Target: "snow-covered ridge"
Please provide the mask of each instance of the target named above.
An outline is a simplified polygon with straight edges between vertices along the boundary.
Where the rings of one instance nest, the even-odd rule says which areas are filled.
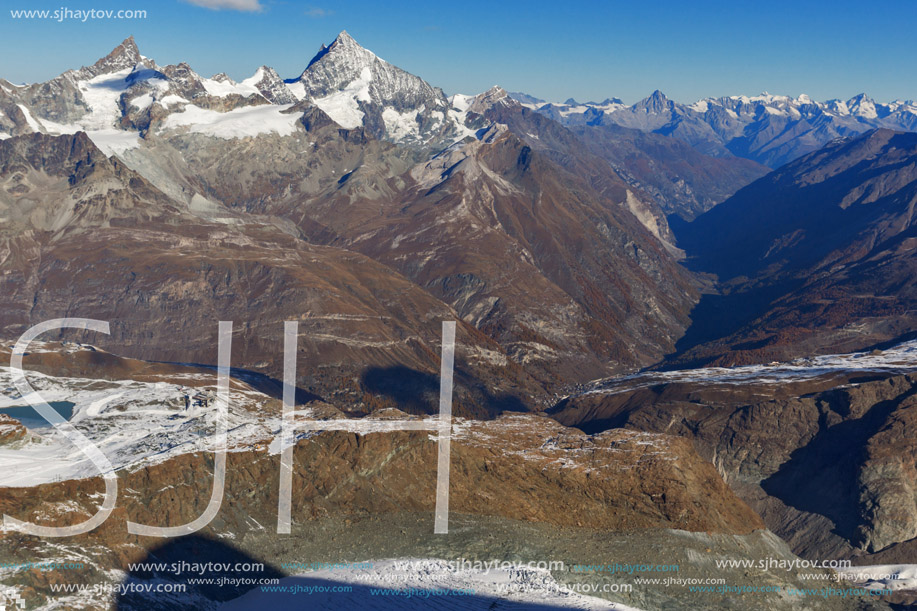
[[[780,384],[805,381],[821,377],[852,372],[894,374],[907,374],[917,372],[917,339],[885,350],[818,356],[768,364],[733,367],[711,367],[683,370],[642,372],[626,376],[596,381],[589,385],[583,394],[616,394],[667,383],[701,383],[734,385],[747,384]]]
[[[173,129],[223,138],[245,138],[269,134],[290,135],[301,112],[279,116],[297,102],[311,102],[347,130],[363,127],[373,136],[405,144],[445,146],[466,136],[463,109],[454,110],[443,92],[421,79],[390,64],[358,44],[348,33],[342,32],[329,47],[323,47],[299,77],[285,81],[272,68],[262,65],[252,76],[237,83],[223,72],[205,79],[185,63],[161,67],[138,51],[133,39],[128,39],[91,67],[68,71],[50,82],[20,87],[0,80],[0,140],[31,131],[56,135],[85,131],[106,154],[119,154],[141,145],[147,131],[168,132]],[[275,110],[248,110],[262,106],[273,106]]]
[[[526,106],[565,125],[613,125],[675,137],[709,155],[725,157],[736,156],[745,157],[775,168],[822,147],[833,139],[855,137],[873,129],[883,128],[901,131],[917,131],[917,103],[911,101],[877,102],[864,94],[845,100],[816,101],[804,94],[795,97],[765,93],[755,96],[738,95],[706,98],[687,105],[671,100],[657,90],[650,96],[632,105],[612,101],[579,103],[571,99],[561,104],[545,103],[524,94],[517,94]]]
[[[702,114],[718,109],[727,109],[739,115],[754,115],[763,111],[770,114],[788,116],[792,115],[813,117],[823,115],[836,117],[851,116],[867,119],[878,119],[892,117],[897,114],[917,116],[917,102],[912,100],[881,103],[862,93],[847,100],[835,99],[817,102],[805,93],[795,97],[764,92],[755,96],[738,95],[704,98],[689,104],[676,104],[680,109]],[[564,117],[592,112],[602,112],[608,114],[620,111],[631,110],[646,100],[630,106],[615,99],[602,102],[577,102],[571,99],[561,103],[545,102],[521,102],[523,106],[545,112],[555,112]]]
[[[186,105],[183,112],[170,114],[161,126],[163,130],[186,128],[192,133],[198,133],[224,139],[251,137],[271,133],[286,136],[292,135],[300,118],[299,114],[286,112],[292,105],[276,106],[272,105],[244,107],[225,112],[202,109],[192,105]]]

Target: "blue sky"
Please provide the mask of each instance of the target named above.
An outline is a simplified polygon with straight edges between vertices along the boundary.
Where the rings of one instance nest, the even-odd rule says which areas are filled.
[[[632,104],[658,88],[677,101],[690,102],[708,96],[768,92],[795,95],[805,93],[817,99],[846,98],[864,91],[879,100],[917,99],[917,1],[889,0],[873,8],[864,2],[711,1],[598,1],[567,4],[537,0],[465,0],[449,2],[399,2],[395,0],[339,0],[334,2],[275,0],[55,0],[0,0],[0,76],[17,83],[46,80],[69,68],[92,63],[132,33],[143,53],[163,65],[185,61],[205,76],[222,71],[240,81],[262,64],[273,66],[286,78],[298,75],[322,42],[330,42],[342,28],[379,56],[450,92],[477,93],[495,84],[555,101],[572,97],[585,100],[619,97]],[[92,20],[86,23],[12,19],[10,9],[61,9],[146,9],[146,20]],[[232,5],[218,11],[201,5]]]

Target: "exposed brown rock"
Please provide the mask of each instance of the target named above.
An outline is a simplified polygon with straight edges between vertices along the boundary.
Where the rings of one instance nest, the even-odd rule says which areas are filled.
[[[450,510],[459,513],[497,516],[567,526],[586,525],[602,530],[677,528],[691,531],[745,534],[764,527],[759,517],[727,488],[711,464],[697,456],[688,441],[669,436],[615,431],[592,437],[571,431],[546,418],[532,415],[506,416],[493,423],[470,421],[457,425],[451,458]],[[378,433],[365,435],[328,431],[300,441],[294,451],[293,523],[324,516],[357,515],[434,510],[438,445],[425,432]],[[185,455],[120,476],[118,508],[99,529],[71,540],[81,545],[100,543],[112,550],[108,564],[135,557],[155,541],[127,535],[124,520],[161,525],[177,525],[195,519],[207,504],[213,455]],[[240,535],[260,525],[270,530],[276,522],[279,455],[245,451],[229,453],[225,499],[220,512],[208,529],[212,533],[230,532]],[[94,512],[102,483],[99,479],[69,481],[23,489],[6,488],[0,496],[0,512],[48,525],[63,525],[84,519]],[[7,546],[23,537],[9,533],[0,540]]]
[[[719,275],[719,295],[706,295],[693,314],[693,326],[681,341],[676,362],[730,364],[783,360],[816,354],[851,352],[910,337],[917,331],[915,279],[917,274],[914,208],[917,203],[917,135],[880,129],[855,139],[840,140],[799,159],[753,183],[679,231],[679,245],[687,250],[692,268]]]
[[[28,434],[26,429],[18,420],[3,413],[0,413],[0,445],[7,445],[21,440],[27,437]]]
[[[695,383],[666,384],[610,395],[594,394],[571,398],[552,411],[559,422],[591,431],[628,429],[679,435],[692,440],[702,456],[713,462],[728,484],[761,515],[770,529],[788,541],[796,553],[816,558],[876,551],[917,537],[917,496],[913,487],[917,458],[912,448],[917,380],[913,375],[861,382],[854,374],[787,385],[722,385]]]

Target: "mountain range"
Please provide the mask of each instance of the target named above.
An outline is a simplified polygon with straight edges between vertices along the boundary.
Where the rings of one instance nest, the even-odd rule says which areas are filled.
[[[652,197],[623,180],[605,160],[593,155],[568,163],[526,142],[538,118],[498,90],[450,100],[418,78],[384,62],[343,33],[311,61],[299,78],[284,82],[266,66],[239,84],[222,75],[204,79],[185,64],[162,66],[141,55],[130,37],[94,66],[67,72],[47,83],[18,87],[3,82],[0,106],[7,159],[2,196],[4,217],[11,219],[3,261],[16,272],[5,276],[4,298],[11,302],[1,322],[7,333],[73,308],[46,290],[53,269],[70,270],[54,282],[64,293],[90,299],[83,311],[102,319],[119,312],[122,353],[137,357],[201,362],[213,357],[203,349],[213,334],[198,323],[214,315],[240,319],[258,311],[265,321],[280,320],[273,307],[305,309],[313,329],[308,358],[354,372],[330,378],[319,368],[302,382],[321,397],[343,388],[361,398],[373,366],[414,388],[431,372],[408,354],[429,354],[428,336],[438,328],[396,329],[388,321],[431,318],[433,311],[461,319],[481,337],[466,344],[469,361],[461,366],[479,386],[529,405],[551,388],[654,362],[673,349],[697,295],[687,272],[677,264],[665,216]],[[238,367],[265,367],[272,331],[251,323]],[[100,239],[116,247],[132,244],[115,258],[124,268],[103,270],[96,263],[101,244],[77,256],[65,247],[74,235],[77,245]],[[356,288],[345,273],[323,274],[344,265],[380,288],[430,300],[429,306],[403,309],[410,301]],[[191,337],[179,348],[166,335],[153,339],[143,325],[167,323],[180,310]],[[364,310],[329,297],[346,286],[368,299]],[[278,269],[295,263],[269,253],[305,249],[292,278]],[[202,268],[191,274],[177,244],[200,257]],[[118,309],[122,299],[148,306],[132,312]],[[153,288],[167,277],[179,284],[166,292]],[[136,278],[127,293],[115,278]],[[409,127],[385,119],[409,114]],[[511,115],[521,121],[518,131],[506,128]],[[221,293],[215,283],[222,277],[232,289]],[[262,278],[245,291],[235,284]],[[111,273],[89,281],[80,274]],[[297,285],[312,298],[289,292]],[[481,377],[472,368],[492,371]]]
[[[728,575],[732,584],[801,585],[792,575],[716,568],[718,557],[898,560],[917,542],[916,457],[906,446],[915,391],[912,363],[916,330],[917,109],[913,103],[876,104],[864,96],[821,104],[802,97],[711,98],[685,107],[657,93],[631,107],[612,97],[600,103],[551,103],[501,89],[450,95],[378,57],[343,31],[289,79],[265,65],[239,83],[222,74],[204,78],[186,63],[160,66],[128,38],[96,63],[29,86],[0,81],[0,356],[9,359],[13,341],[33,324],[60,317],[110,320],[111,336],[51,332],[26,356],[32,378],[53,396],[72,399],[72,425],[115,455],[125,500],[107,526],[62,547],[0,532],[0,553],[19,559],[27,552],[88,558],[85,579],[115,580],[132,560],[168,555],[168,548],[124,532],[125,518],[183,523],[202,513],[212,447],[212,413],[180,400],[212,384],[217,321],[233,321],[231,471],[226,506],[193,546],[226,554],[225,538],[261,559],[481,554],[486,542],[506,554],[563,553],[587,563],[615,552],[636,562],[683,562],[685,575]],[[61,462],[61,439],[0,414],[0,455],[21,465],[5,474],[2,512],[62,523],[94,506],[102,481]],[[391,433],[385,421],[417,421],[440,410],[441,322],[457,320],[452,467],[456,536],[427,543],[438,451],[428,430]],[[297,417],[356,426],[299,434],[294,470],[295,538],[272,534],[279,465],[284,321],[298,321]],[[733,608],[734,599],[717,594],[688,600],[670,588],[646,589],[614,602],[657,608]],[[884,600],[811,598],[817,609],[889,609]],[[37,573],[23,578],[32,607],[51,601]],[[21,408],[10,369],[2,367],[3,406]],[[761,603],[778,610],[799,606],[776,589]],[[200,608],[212,608],[230,596],[198,588]]]
[[[8,153],[4,170],[5,265],[16,267],[4,296],[10,303],[2,321],[8,333],[57,310],[41,287],[54,267],[50,248],[63,248],[68,236],[122,230],[155,251],[164,247],[157,223],[178,227],[203,260],[221,260],[214,250],[253,240],[323,251],[359,267],[357,254],[381,267],[366,276],[386,287],[398,282],[381,278],[394,274],[444,312],[452,311],[481,337],[477,378],[525,402],[569,384],[656,363],[669,354],[683,359],[737,331],[712,314],[714,329],[705,331],[704,317],[721,310],[723,299],[753,299],[756,308],[742,308],[746,325],[782,292],[793,275],[814,274],[816,252],[802,249],[798,235],[814,235],[814,227],[770,227],[771,201],[788,202],[782,221],[805,209],[812,224],[825,223],[821,209],[836,209],[828,198],[808,207],[813,178],[789,179],[786,174],[811,162],[819,176],[827,153],[814,153],[769,175],[767,167],[736,155],[739,138],[779,131],[789,157],[832,137],[826,151],[849,146],[838,134],[857,134],[875,123],[902,123],[913,114],[913,104],[874,105],[865,98],[823,104],[777,96],[710,99],[687,108],[657,93],[629,108],[613,98],[599,104],[543,104],[521,94],[522,103],[498,87],[476,96],[450,96],[377,57],[344,32],[321,48],[298,77],[284,80],[268,66],[238,84],[222,73],[205,79],[184,63],[162,66],[142,55],[131,37],[90,67],[71,70],[46,83],[18,86],[0,80],[0,143]],[[342,322],[315,322],[316,352],[347,355],[356,373],[371,365],[418,369],[411,338],[431,337],[416,327],[411,331],[362,331],[362,340],[346,339]],[[887,226],[908,227],[908,219],[846,218],[834,233],[822,236],[817,257],[848,247],[851,234],[887,235]],[[179,358],[156,341],[141,343],[125,330],[126,355],[148,358]],[[782,321],[769,333],[759,326],[727,342],[729,351],[787,333]],[[365,320],[403,320],[406,313],[392,313],[392,300],[375,298]],[[878,178],[860,184],[862,173],[848,173],[836,193],[874,192]],[[248,312],[252,298],[239,296],[207,305],[225,314]],[[169,295],[178,310],[205,301],[188,286]],[[256,367],[265,362],[262,331],[239,366]],[[691,270],[719,275],[718,294],[698,301],[706,286]],[[883,313],[877,340],[911,328],[904,319],[893,324]],[[338,383],[314,372],[305,383],[320,395]],[[797,271],[754,263],[783,252]],[[855,308],[834,306],[839,326],[856,324]],[[891,131],[880,131],[854,142],[867,151]],[[717,135],[723,146],[711,148],[689,134]],[[279,265],[259,254],[250,263],[261,270]],[[881,184],[906,180],[901,171],[888,178],[880,166]],[[136,277],[147,263],[123,259]],[[261,285],[258,292],[289,289],[282,283]],[[387,353],[383,358],[354,356],[362,350]],[[367,389],[359,382],[345,385],[357,395]],[[781,239],[797,250],[773,250]],[[741,287],[729,276],[754,277]],[[298,278],[312,291],[317,279]],[[837,163],[853,163],[860,157],[845,155]],[[505,373],[506,363],[527,373]],[[184,358],[206,359],[192,349]],[[23,271],[23,262],[45,266]],[[212,294],[206,280],[196,288]],[[159,303],[152,295],[131,297]]]
[[[721,285],[720,295],[707,297],[694,312],[698,333],[693,339],[702,342],[704,324],[717,340],[691,349],[692,356],[723,354],[730,361],[772,359],[781,360],[817,350],[840,352],[860,349],[905,337],[915,329],[915,243],[917,194],[917,134],[877,130],[855,139],[835,141],[818,151],[805,156],[756,181],[693,222],[677,225],[680,244],[690,253],[689,266],[718,275]]]
[[[813,100],[805,95],[794,97],[765,93],[755,96],[733,96],[703,99],[688,105],[675,102],[657,90],[648,97],[630,106],[615,98],[599,102],[578,103],[572,98],[561,104],[548,103],[524,94],[514,94],[521,103],[565,125],[616,125],[674,137],[687,143],[701,152],[719,157],[736,156],[756,161],[774,169],[818,148],[837,138],[855,136],[877,128],[905,131],[917,131],[917,103],[911,101],[877,102],[863,93],[845,101],[837,99],[821,102]]]

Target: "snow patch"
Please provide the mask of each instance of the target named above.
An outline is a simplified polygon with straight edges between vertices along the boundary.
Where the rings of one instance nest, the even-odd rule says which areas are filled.
[[[354,129],[362,124],[364,114],[359,108],[359,101],[371,102],[369,87],[372,81],[372,72],[369,66],[364,66],[361,71],[360,76],[343,89],[325,97],[314,100],[315,104],[338,124],[347,129]]]
[[[186,128],[192,133],[198,133],[224,139],[253,137],[274,132],[282,136],[291,136],[295,131],[300,115],[296,113],[283,113],[293,105],[274,106],[268,105],[238,108],[224,113],[188,105],[183,112],[170,114],[162,125],[162,130]]]
[[[100,130],[87,132],[87,134],[94,144],[108,156],[118,155],[139,146],[141,141],[138,132],[111,129],[109,130]]]
[[[387,108],[382,112],[382,117],[385,124],[387,134],[395,141],[400,141],[419,137],[418,111],[408,111],[404,113],[400,113],[392,108]]]

